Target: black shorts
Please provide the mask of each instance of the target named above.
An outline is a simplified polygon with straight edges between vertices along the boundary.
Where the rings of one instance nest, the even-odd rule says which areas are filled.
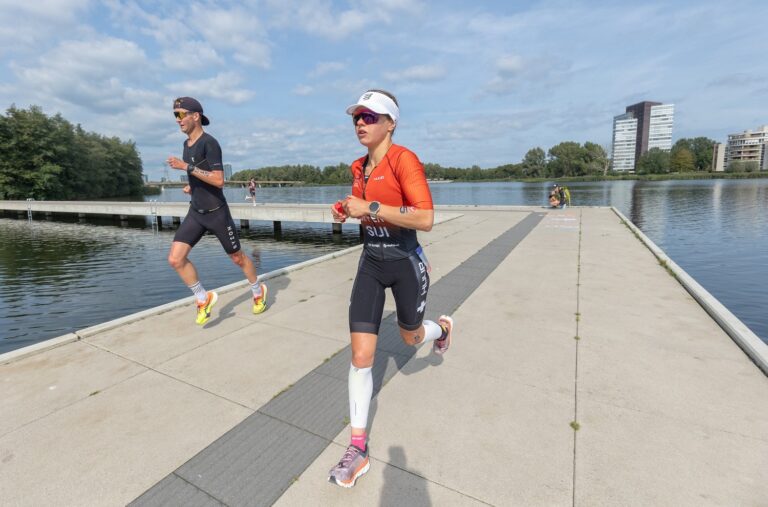
[[[219,240],[227,254],[237,253],[241,248],[237,229],[233,220],[228,206],[224,205],[220,208],[209,213],[201,214],[191,208],[174,235],[174,241],[185,243],[193,247],[207,231],[216,236]]]
[[[398,323],[401,328],[411,331],[419,329],[423,321],[429,284],[429,275],[425,265],[416,253],[412,253],[409,257],[397,260],[376,260],[363,253],[360,260],[357,274],[352,291],[349,309],[349,322],[350,332],[378,334],[381,322],[385,298],[385,288],[391,288],[396,305]]]

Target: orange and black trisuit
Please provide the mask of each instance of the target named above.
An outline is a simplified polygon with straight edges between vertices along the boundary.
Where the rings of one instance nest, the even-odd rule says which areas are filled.
[[[399,326],[405,329],[415,330],[421,327],[429,284],[429,277],[426,260],[419,245],[415,230],[391,224],[379,218],[375,220],[366,215],[361,220],[364,233],[364,247],[350,301],[350,331],[377,334],[380,326],[385,296],[384,289],[390,287],[395,298]],[[353,175],[352,194],[368,201],[378,201],[383,205],[421,209],[434,209],[423,166],[414,153],[404,147],[392,144],[380,162],[366,179],[364,172],[367,156],[354,161],[350,169]]]

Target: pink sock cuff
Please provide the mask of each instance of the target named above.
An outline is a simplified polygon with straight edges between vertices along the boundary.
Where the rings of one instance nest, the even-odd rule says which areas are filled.
[[[363,435],[352,435],[351,440],[351,444],[363,450],[365,450],[366,440],[367,435],[365,434],[361,434]]]

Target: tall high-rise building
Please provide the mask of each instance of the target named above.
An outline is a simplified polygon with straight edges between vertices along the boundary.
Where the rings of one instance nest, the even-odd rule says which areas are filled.
[[[645,101],[627,107],[625,114],[614,117],[612,158],[614,171],[634,171],[637,162],[642,155],[652,148],[658,148],[664,150],[671,150],[672,144],[672,133],[674,121],[674,104],[664,104],[656,102]]]
[[[635,150],[637,126],[637,119],[633,117],[629,112],[621,115],[614,117],[613,134],[613,142],[612,159],[614,171],[632,171],[635,167]]]
[[[231,164],[224,164],[223,167],[224,171],[224,175],[225,181],[227,181],[231,180],[232,176],[232,168]]]
[[[727,169],[731,163],[736,162],[753,163],[755,170],[765,171],[768,170],[768,125],[765,125],[755,130],[747,130],[741,133],[728,135],[727,147],[726,147],[724,164]]]

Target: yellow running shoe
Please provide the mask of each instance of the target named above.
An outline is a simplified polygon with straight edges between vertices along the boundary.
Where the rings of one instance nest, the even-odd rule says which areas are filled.
[[[264,312],[267,308],[267,300],[268,290],[266,284],[262,283],[260,285],[262,293],[260,297],[254,297],[253,312],[253,314],[259,314]]]
[[[212,308],[217,301],[218,297],[217,293],[214,291],[208,291],[206,301],[203,303],[197,303],[197,314],[196,323],[199,325],[203,325],[210,319],[211,313]]]

